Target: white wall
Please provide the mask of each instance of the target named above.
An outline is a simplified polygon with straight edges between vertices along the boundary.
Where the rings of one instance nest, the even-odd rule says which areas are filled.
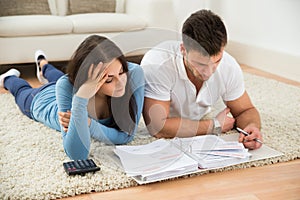
[[[222,17],[226,25],[230,41],[227,47],[227,51],[231,53],[240,63],[246,64],[274,74],[280,75],[293,80],[300,81],[300,11],[300,0],[211,0],[206,0],[207,7]]]
[[[177,28],[180,33],[184,21],[194,12],[201,9],[206,8],[206,0],[173,0],[173,8],[176,14],[177,18]]]
[[[241,63],[250,66],[300,82],[300,0],[174,0],[174,9],[177,14],[178,30],[180,30],[185,19],[193,12],[203,8],[207,8],[218,14],[224,21],[227,28],[229,40],[226,50],[236,58]]]

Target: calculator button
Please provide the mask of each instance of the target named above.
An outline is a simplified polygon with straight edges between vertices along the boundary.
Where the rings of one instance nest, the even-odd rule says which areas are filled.
[[[85,166],[90,168],[91,167],[88,161],[87,160],[83,160],[83,162]]]
[[[92,161],[94,160],[88,160],[88,161],[90,165],[90,166],[95,167],[96,167],[96,164]]]
[[[74,162],[74,166],[79,169],[82,167],[76,162]]]
[[[85,165],[83,161],[82,160],[78,160],[78,164],[80,165],[80,168],[85,168]]]

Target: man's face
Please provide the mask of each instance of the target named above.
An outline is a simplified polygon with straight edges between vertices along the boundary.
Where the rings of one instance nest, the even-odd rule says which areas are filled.
[[[223,55],[224,48],[221,49],[220,53],[219,53],[215,56],[205,56],[201,53],[195,50],[191,50],[187,51],[182,44],[181,49],[184,59],[184,63],[187,69],[192,73],[194,77],[200,79],[201,81],[205,81],[209,79],[211,75],[215,72],[217,67],[221,60]]]

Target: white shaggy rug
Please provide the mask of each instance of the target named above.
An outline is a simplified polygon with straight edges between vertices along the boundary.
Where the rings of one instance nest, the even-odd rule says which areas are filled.
[[[39,123],[33,121],[22,115],[15,104],[13,97],[9,94],[1,94],[0,100],[0,199],[54,199],[82,194],[83,193],[98,192],[129,187],[137,185],[132,179],[127,177],[117,163],[112,159],[111,146],[106,146],[98,142],[93,142],[90,155],[101,168],[99,172],[82,176],[71,177],[66,174],[61,163],[68,160],[63,150],[61,137],[60,133],[50,129]],[[219,170],[218,171],[258,166],[287,161],[300,158],[300,88],[245,73],[245,77],[246,87],[251,97],[253,102],[257,107],[261,114],[262,122],[262,131],[264,135],[264,140],[267,145],[285,154],[278,158],[269,159],[247,163]],[[131,144],[144,144],[154,140],[148,134],[144,126],[143,121],[141,121],[139,130],[135,139]],[[216,172],[217,171],[210,171],[205,173]]]

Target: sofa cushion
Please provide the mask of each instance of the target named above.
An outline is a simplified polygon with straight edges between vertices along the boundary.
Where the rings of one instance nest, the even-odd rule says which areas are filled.
[[[71,13],[70,4],[71,4],[71,0],[56,0],[56,4],[57,10],[58,15],[62,16],[69,15],[77,13],[75,12],[79,13],[78,10],[82,8],[77,8],[75,7],[75,3],[79,4],[77,3],[81,4],[80,0],[74,0],[73,1],[74,13]],[[110,3],[110,1],[115,2],[115,7],[114,9],[116,13],[124,13],[125,11],[125,0],[83,0],[83,2],[89,2],[89,4],[85,6],[92,6],[95,4],[98,8],[102,2],[106,1]],[[92,13],[91,10],[87,10],[86,14],[87,13]],[[92,8],[93,10],[96,8]],[[78,1],[76,2],[74,1]]]
[[[115,12],[116,4],[116,0],[96,0],[98,1],[92,0],[69,0],[69,9],[70,9],[68,14],[72,14],[91,13],[98,13]]]
[[[0,3],[0,16],[6,16],[25,15],[37,15],[35,14],[44,15],[49,15],[51,14],[50,9],[48,4],[48,0],[1,0]]]
[[[143,29],[147,26],[146,22],[134,16],[121,13],[92,13],[88,14],[80,14],[67,16],[67,18],[71,20],[73,23],[73,32],[76,33],[90,33],[111,32],[118,32],[123,31],[138,30]]]
[[[125,11],[125,0],[116,0],[116,6],[115,10],[116,8],[116,13],[124,13]]]
[[[25,15],[21,16],[8,16],[0,18],[0,36],[5,37],[28,36],[35,36],[63,34],[67,34],[72,32],[72,23],[69,19],[65,17],[46,15]]]
[[[49,7],[52,15],[58,15],[57,7],[56,4],[56,0],[48,0]]]

